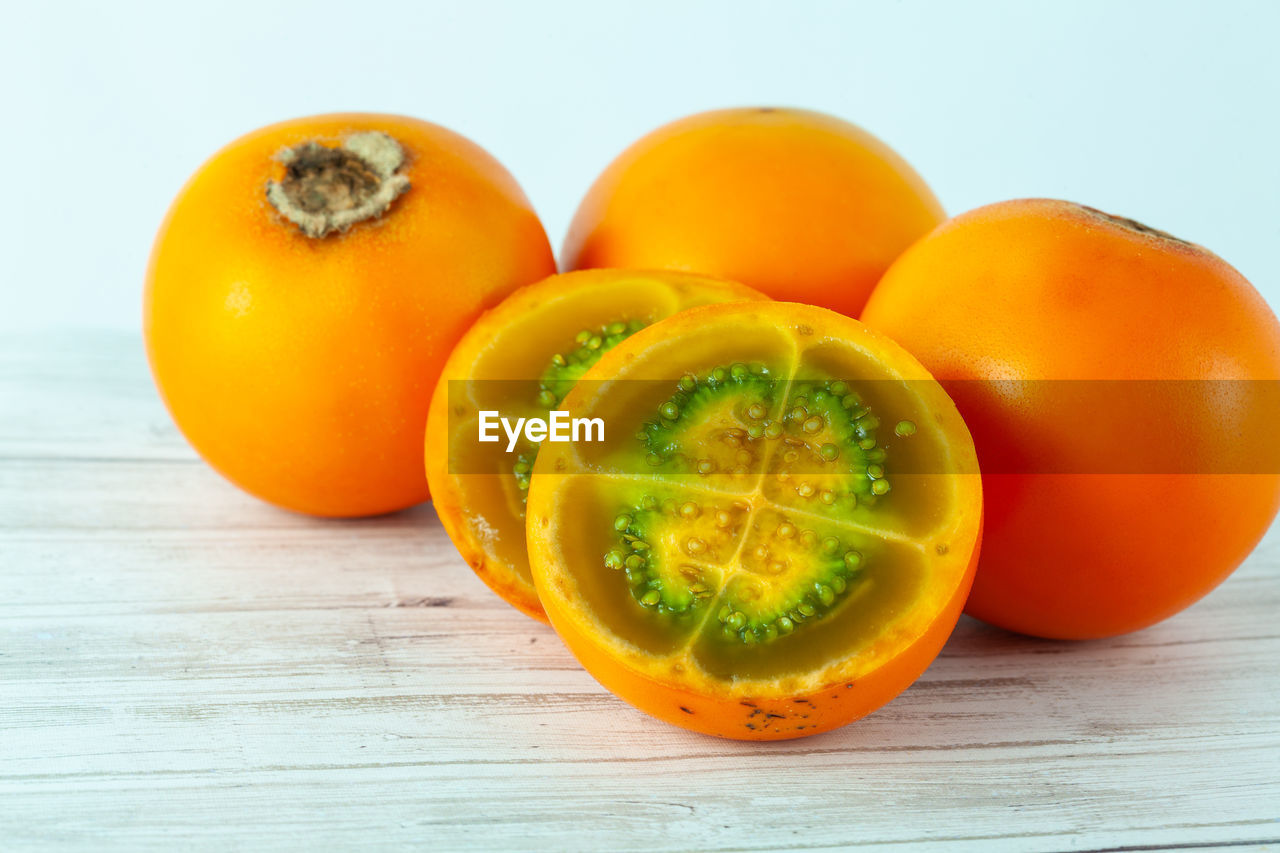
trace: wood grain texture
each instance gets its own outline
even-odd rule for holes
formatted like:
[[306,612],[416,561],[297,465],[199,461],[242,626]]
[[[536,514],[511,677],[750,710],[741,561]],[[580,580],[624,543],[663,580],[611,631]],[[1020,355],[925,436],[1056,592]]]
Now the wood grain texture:
[[1280,846],[1280,535],[1276,528],[1239,572],[1204,601],[1158,627],[1114,640],[1075,644],[1024,639],[965,619],[924,678],[880,712],[845,729],[804,740],[764,745],[721,741],[673,729],[615,700],[578,667],[550,630],[514,612],[486,590],[456,555],[429,506],[369,521],[322,522],[278,511],[240,493],[201,464],[181,440],[152,390],[139,341],[126,335],[68,334],[0,338],[0,847],[332,849],[357,844],[389,848],[710,849],[837,848],[981,851],[1243,849]]

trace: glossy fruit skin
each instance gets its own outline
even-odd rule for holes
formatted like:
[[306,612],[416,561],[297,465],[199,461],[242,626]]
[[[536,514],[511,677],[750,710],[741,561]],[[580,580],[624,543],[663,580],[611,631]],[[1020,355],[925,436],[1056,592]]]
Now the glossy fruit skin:
[[[1259,462],[1261,473],[1227,473],[1239,458],[1275,459],[1271,448],[1232,441],[1231,419],[1273,405],[1261,383],[1241,383],[1235,410],[1211,398],[1208,384],[1188,384],[1199,391],[1174,418],[1153,409],[1141,393],[1089,412],[1086,430],[1080,413],[1049,383],[1030,383],[1028,393],[1005,397],[994,385],[956,380],[1280,380],[1280,324],[1259,294],[1236,270],[1203,248],[1135,229],[1086,207],[1036,198],[993,204],[956,217],[910,249],[886,274],[863,313],[865,323],[895,337],[947,386],[974,434],[983,469],[987,511],[983,553],[966,612],[1009,630],[1050,638],[1085,639],[1117,635],[1152,625],[1191,605],[1229,575],[1256,545],[1280,507],[1280,480],[1270,462]],[[1126,456],[1169,459],[1179,452],[1199,454],[1204,473],[1143,471],[1122,474]],[[1013,450],[1036,463],[1035,470],[991,473],[989,461]],[[1108,449],[1089,437],[1131,435],[1133,440]]]
[[[765,300],[760,293],[734,282],[662,271],[607,270],[580,271],[556,275],[518,290],[493,309],[485,312],[457,343],[441,373],[433,395],[426,434],[425,465],[437,514],[459,553],[491,590],[521,612],[543,623],[548,620],[524,565],[522,572],[495,552],[473,522],[479,513],[467,500],[466,488],[475,486],[477,478],[492,480],[488,475],[465,473],[460,476],[451,471],[449,420],[450,383],[472,380],[536,380],[553,354],[562,350],[571,339],[572,331],[565,335],[566,314],[574,315],[572,330],[591,323],[581,315],[590,314],[596,323],[618,319],[615,301],[624,300],[634,309],[642,307],[664,317],[671,309],[716,302]],[[502,363],[491,375],[477,376],[476,363],[507,345],[506,336],[519,336],[524,351],[516,363]],[[504,526],[501,519],[485,518],[483,534],[501,536]],[[645,305],[637,290],[651,288],[667,299]],[[544,352],[531,358],[528,351],[537,349],[534,340],[545,341]],[[519,525],[523,550],[523,524]]]
[[[936,554],[931,586],[910,606],[909,624],[890,626],[865,653],[870,664],[855,677],[841,677],[804,690],[791,690],[785,681],[712,686],[681,684],[652,667],[642,651],[618,647],[568,587],[555,541],[556,450],[540,454],[529,499],[528,538],[534,580],[551,625],[588,672],[616,695],[652,716],[682,728],[729,739],[767,741],[806,737],[843,726],[876,710],[912,684],[936,658],[955,626],[970,588],[982,543],[983,499],[974,449],[968,432],[950,400],[919,363],[894,342],[850,319],[820,308],[800,304],[762,303],[755,305],[711,305],[687,310],[638,333],[607,354],[563,404],[573,410],[592,379],[622,375],[622,368],[650,348],[668,343],[679,348],[696,330],[708,330],[728,341],[740,329],[744,310],[767,318],[772,326],[807,343],[849,342],[889,367],[894,376],[920,387],[926,385],[933,421],[946,439],[959,473],[945,475],[954,490],[954,508],[946,526],[922,542],[926,553]],[[954,543],[950,549],[934,545],[945,540]]]
[[[144,315],[148,355],[160,393],[183,434],[213,467],[243,490],[281,507],[318,516],[368,516],[405,508],[429,497],[420,457],[429,396],[450,349],[472,321],[513,289],[554,272],[554,262],[544,230],[520,187],[498,162],[472,142],[442,127],[405,116],[339,113],[288,121],[255,131],[227,145],[200,168],[175,199],[156,239],[147,276]],[[405,148],[410,188],[378,219],[357,223],[345,232],[314,240],[280,217],[265,199],[266,183],[283,175],[276,153],[312,139],[335,145],[352,132],[385,131]]]
[[595,181],[576,212],[560,255],[565,269],[597,267],[666,268],[738,280],[774,298],[822,306],[856,317],[881,274],[906,247],[944,219],[942,207],[919,175],[888,146],[862,129],[829,115],[797,109],[745,108],[704,112],[673,122],[640,139],[615,160]]

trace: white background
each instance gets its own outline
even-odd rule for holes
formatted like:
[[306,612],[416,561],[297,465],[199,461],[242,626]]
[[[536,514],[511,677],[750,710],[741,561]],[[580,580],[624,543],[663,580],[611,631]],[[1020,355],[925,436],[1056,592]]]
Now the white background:
[[896,147],[932,185],[951,214],[1004,198],[1039,195],[1068,198],[1138,219],[1209,247],[1240,269],[1275,305],[1280,305],[1280,126],[1275,115],[1280,102],[1280,2],[854,2],[456,2],[220,3],[66,5],[34,2],[5,9],[0,27],[0,91],[3,95],[0,242],[0,329],[140,325],[140,288],[152,237],[173,194],[206,157],[230,139],[261,125],[300,115],[341,110],[403,112],[449,126],[487,147],[518,177],[539,211],[557,248],[578,199],[594,177],[626,144],[658,125],[700,109],[747,104],[795,105],[828,111],[862,125]]

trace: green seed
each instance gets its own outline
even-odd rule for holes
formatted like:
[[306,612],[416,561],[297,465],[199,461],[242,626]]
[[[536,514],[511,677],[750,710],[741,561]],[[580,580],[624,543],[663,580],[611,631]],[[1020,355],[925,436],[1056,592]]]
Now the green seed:
[[659,592],[656,590],[650,590],[641,597],[640,602],[644,605],[649,606],[653,606],[659,603],[661,597]]
[[625,559],[621,551],[615,549],[608,552],[605,557],[604,563],[607,568],[616,570],[621,569],[624,565]]
[[887,494],[891,488],[890,484],[887,480],[881,479],[872,481],[871,490],[874,495],[881,496]]
[[821,446],[818,452],[820,457],[823,461],[830,462],[834,461],[840,456],[840,450],[835,444],[827,443]]
[[627,569],[636,570],[643,568],[647,562],[644,557],[634,554],[632,554],[625,559],[624,564]]
[[825,420],[820,416],[815,415],[804,421],[803,426],[804,431],[810,434],[815,434],[823,429],[825,425]]
[[777,439],[782,435],[783,429],[782,425],[776,421],[772,421],[765,426],[764,431],[765,438],[770,439]]
[[821,602],[824,606],[829,606],[834,602],[835,594],[833,590],[828,586],[824,584],[817,584],[815,590]]
[[843,560],[846,567],[851,570],[858,568],[862,562],[862,554],[855,550],[849,550],[843,556]]
[[680,408],[673,402],[669,401],[661,405],[659,409],[661,416],[669,420],[674,420],[678,418],[680,413]]
[[873,479],[880,479],[884,477],[884,469],[882,465],[878,464],[872,464],[867,467],[867,475]]
[[615,531],[620,532],[626,531],[631,526],[633,519],[630,515],[624,514],[619,514],[614,521],[614,527]]
[[915,434],[917,430],[916,424],[912,421],[908,420],[901,420],[895,427],[895,432],[898,436],[907,437]]

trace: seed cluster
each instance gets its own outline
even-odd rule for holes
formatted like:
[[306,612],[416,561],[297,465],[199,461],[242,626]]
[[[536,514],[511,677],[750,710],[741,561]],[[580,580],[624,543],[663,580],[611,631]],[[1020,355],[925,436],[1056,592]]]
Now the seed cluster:
[[[643,322],[633,319],[614,321],[593,329],[582,329],[574,336],[574,346],[565,353],[555,353],[541,375],[535,400],[540,407],[549,411],[559,404],[585,372],[601,358],[603,354],[645,326]],[[512,468],[522,503],[526,502],[531,473],[537,454],[536,447],[518,454]]]
[[[827,507],[872,506],[892,490],[884,467],[887,454],[877,437],[880,421],[858,393],[842,380],[796,382],[785,410],[774,415],[776,382],[764,364],[735,363],[717,367],[702,377],[686,373],[671,396],[657,406],[656,416],[645,422],[636,434],[651,468],[732,474],[752,471],[766,442],[779,441],[773,471],[778,482],[793,484],[796,496]],[[748,545],[741,558],[755,576],[734,583],[715,614],[724,638],[750,646],[772,642],[822,618],[842,601],[864,571],[864,554],[836,536],[822,536],[781,517],[772,531]],[[667,536],[660,556],[646,533],[651,519],[666,515],[677,525],[700,517],[705,510],[693,500],[680,504],[648,497],[637,507],[623,511],[613,521],[619,544],[604,555],[604,566],[625,573],[632,597],[644,608],[663,613],[687,614],[715,595],[698,565],[682,559],[707,560],[709,545],[700,535],[685,536],[674,550]],[[694,430],[731,412],[737,426],[716,427],[713,434],[698,436]],[[904,419],[894,425],[894,434],[904,439],[915,434],[917,425]],[[721,512],[716,526],[727,528],[735,524],[728,512]],[[681,563],[676,571],[662,570],[664,558]],[[841,491],[826,487],[837,473]]]
[[[817,462],[819,470],[844,458],[844,470],[859,476],[844,496],[855,507],[860,500],[869,505],[890,491],[890,483],[885,477],[885,450],[878,445],[877,434],[880,422],[858,394],[843,380],[797,384],[783,418],[786,449],[782,450],[776,476],[781,482],[789,482],[796,474],[795,467]],[[794,488],[797,495],[807,501],[815,499],[825,506],[833,506],[842,495],[830,489],[823,489],[811,481],[800,478]],[[915,425],[904,421],[897,426],[911,431],[900,435],[913,434]]]
[[678,381],[675,393],[657,407],[657,417],[644,423],[635,437],[644,444],[646,465],[655,468],[666,465],[683,453],[687,428],[700,422],[699,414],[730,396],[741,400],[740,419],[746,427],[727,427],[715,439],[723,446],[686,461],[689,470],[705,477],[716,473],[743,474],[749,472],[756,461],[759,440],[782,435],[782,425],[769,419],[770,405],[776,382],[765,365],[759,362],[739,363],[714,368],[701,378],[689,372]]
[[644,323],[634,319],[613,321],[596,328],[583,329],[575,335],[573,347],[566,352],[554,354],[548,367],[543,371],[536,398],[537,404],[549,410],[559,404],[585,372],[613,347],[644,327]]
[[[644,608],[675,615],[688,614],[716,593],[707,582],[703,568],[694,563],[680,562],[674,572],[681,582],[677,585],[668,582],[672,572],[661,572],[660,560],[671,559],[671,554],[659,554],[646,530],[656,522],[661,524],[664,516],[677,521],[691,522],[708,510],[693,500],[678,502],[672,499],[661,501],[652,496],[646,496],[635,509],[616,515],[613,526],[619,542],[604,555],[604,567],[622,572],[625,576],[633,599]],[[705,557],[710,545],[706,540],[696,535],[683,538],[680,549],[691,558]],[[717,530],[729,531],[735,521],[727,510],[715,510],[711,520]]]
[[[716,613],[724,637],[749,645],[769,642],[790,634],[806,621],[819,619],[832,609],[862,573],[863,555],[833,536],[821,537],[813,530],[799,530],[790,521],[781,521],[770,536],[785,548],[793,540],[817,554],[820,563],[802,584],[798,584],[783,603],[761,608],[753,607],[753,603],[762,593],[752,580],[736,589],[736,600],[723,604]],[[761,542],[753,556],[776,574],[786,570],[785,562],[778,560],[770,561],[771,551],[769,544]]]

